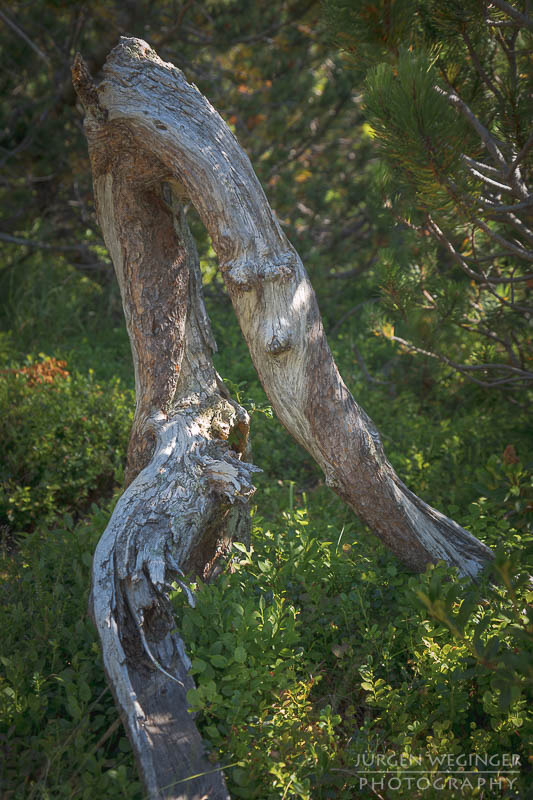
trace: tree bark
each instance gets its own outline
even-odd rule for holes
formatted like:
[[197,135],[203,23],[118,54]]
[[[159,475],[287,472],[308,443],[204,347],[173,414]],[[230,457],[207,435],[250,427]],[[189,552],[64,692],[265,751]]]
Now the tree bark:
[[204,580],[216,572],[217,563],[235,538],[246,538],[249,519],[247,501],[253,490],[251,475],[257,468],[240,459],[246,450],[249,424],[248,413],[230,398],[212,364],[211,353],[215,346],[203,302],[198,257],[177,193],[167,169],[135,139],[127,124],[112,120],[93,103],[96,96],[89,74],[78,60],[73,81],[87,109],[85,128],[89,145],[98,219],[118,277],[135,369],[136,409],[128,453],[125,490],[99,543],[94,558],[90,612],[100,635],[105,669],[150,798],[227,799],[223,774],[207,757],[193,718],[187,711],[186,691],[195,685],[187,672],[190,665],[166,596],[174,581],[194,600],[183,575],[199,574]]
[[[178,199],[186,196],[195,206],[212,239],[229,294],[263,386],[281,422],[321,465],[330,486],[405,564],[418,571],[441,559],[473,578],[493,554],[466,530],[419,499],[405,487],[387,460],[376,428],[343,383],[328,347],[313,290],[298,255],[281,230],[245,153],[216,111],[175,66],[163,62],[143,40],[123,37],[106,62],[103,81],[96,90],[79,57],[73,67],[74,84],[86,111],[85,128],[89,144],[98,216],[119,280],[135,365],[137,405],[128,458],[128,486],[95,553],[92,610],[101,638],[105,664],[151,797],[197,797],[195,793],[167,793],[159,787],[205,769],[205,761],[195,761],[199,740],[184,716],[187,660],[181,640],[173,632],[164,592],[170,579],[190,570],[206,574],[235,527],[243,527],[243,513],[228,514],[231,503],[250,496],[252,466],[242,461],[248,426],[247,414],[224,395],[209,356],[210,335],[201,296],[199,271],[194,249]],[[173,750],[187,721],[190,760],[178,778],[170,766]],[[197,789],[208,797],[225,797],[222,779],[213,789]],[[226,441],[233,430],[240,438],[239,454],[231,451]]]

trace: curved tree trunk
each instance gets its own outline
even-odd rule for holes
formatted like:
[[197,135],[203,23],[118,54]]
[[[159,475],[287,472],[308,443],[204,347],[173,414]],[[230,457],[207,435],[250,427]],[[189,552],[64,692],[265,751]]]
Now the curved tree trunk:
[[[265,391],[284,426],[323,468],[327,482],[400,559],[415,571],[441,559],[474,577],[492,552],[457,524],[423,502],[404,486],[386,459],[377,429],[344,385],[329,350],[312,288],[298,255],[279,227],[245,153],[216,111],[175,66],[163,62],[142,39],[123,38],[107,59],[103,81],[96,90],[79,57],[73,71],[75,87],[86,111],[85,127],[90,149],[98,216],[119,280],[136,370],[137,408],[129,450],[128,481],[134,479],[122,497],[98,547],[93,570],[93,613],[101,638],[106,668],[152,797],[197,797],[190,782],[183,794],[156,788],[204,770],[206,764],[193,751],[201,746],[189,717],[190,761],[178,776],[167,764],[178,741],[185,711],[186,658],[181,640],[173,632],[164,593],[169,580],[184,571],[209,572],[213,560],[243,521],[242,513],[228,513],[231,502],[249,497],[252,466],[240,460],[247,437],[247,415],[223,393],[209,358],[210,335],[202,300],[196,254],[177,198],[187,196],[195,206],[212,239],[233,305]],[[225,796],[222,781],[197,790],[208,798]],[[240,436],[239,454],[230,450],[226,441],[232,431]]]
[[[230,398],[213,366],[211,356],[214,344],[203,302],[198,257],[175,189],[167,182],[168,170],[134,138],[127,125],[109,120],[101,113],[96,121],[88,112],[85,127],[89,144],[98,218],[118,276],[135,369],[136,411],[129,446],[126,479],[127,486],[98,545],[94,559],[90,611],[100,636],[106,671],[150,798],[228,798],[222,773],[207,758],[192,716],[187,711],[186,691],[194,685],[187,672],[190,665],[168,603],[167,591],[176,581],[194,602],[184,579],[185,573],[208,578],[216,571],[218,561],[235,538],[247,537],[249,517],[247,501],[252,492],[251,473],[258,468],[240,460],[246,449],[249,424],[248,413]],[[83,99],[94,87],[80,64],[74,82]]]

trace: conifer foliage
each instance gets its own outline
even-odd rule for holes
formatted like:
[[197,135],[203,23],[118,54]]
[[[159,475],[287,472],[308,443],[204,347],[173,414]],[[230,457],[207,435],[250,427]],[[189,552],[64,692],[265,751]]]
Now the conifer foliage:
[[533,23],[525,2],[486,2],[482,0],[411,1],[399,0],[328,0],[324,8],[327,25],[346,55],[347,62],[356,82],[364,78],[364,99],[370,132],[382,157],[382,192],[384,202],[412,242],[410,265],[399,268],[387,252],[382,258],[383,288],[393,318],[381,329],[407,352],[418,353],[440,361],[481,386],[521,390],[532,382],[531,345],[533,269],[533,196],[530,183],[533,164],[531,42]]

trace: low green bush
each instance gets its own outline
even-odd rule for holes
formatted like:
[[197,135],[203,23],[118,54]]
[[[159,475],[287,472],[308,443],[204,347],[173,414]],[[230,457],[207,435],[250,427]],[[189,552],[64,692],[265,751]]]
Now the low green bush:
[[0,373],[0,439],[2,443],[3,457],[0,463],[0,527],[15,534],[31,530],[38,524],[48,524],[56,517],[65,513],[83,513],[93,499],[109,496],[122,480],[125,448],[131,422],[134,399],[131,391],[124,389],[118,380],[98,384],[91,371],[87,376],[76,373],[69,375],[64,362],[41,355],[38,359],[28,358],[24,364],[11,366]]
[[113,799],[141,800],[142,794],[134,766],[131,752],[105,679],[96,632],[87,615],[90,569],[94,548],[109,519],[110,507],[102,509],[93,506],[86,521],[75,526],[67,514],[61,526],[52,530],[39,529],[23,538],[16,552],[0,551],[0,739],[0,786],[4,800],[75,800]]
[[[318,492],[308,506],[284,513],[270,530],[256,517],[251,550],[237,543],[232,568],[216,585],[199,587],[197,609],[187,609],[180,591],[176,596],[179,625],[190,648],[197,688],[188,694],[192,707],[201,712],[201,728],[223,765],[232,764],[228,771],[232,796],[264,800],[285,797],[313,800],[375,796],[367,783],[389,782],[397,798],[469,797],[524,797],[533,789],[528,744],[533,734],[533,638],[532,589],[524,566],[533,552],[531,532],[512,529],[505,518],[506,509],[484,500],[472,506],[468,522],[473,533],[499,549],[493,566],[479,585],[457,578],[455,571],[441,564],[418,576],[411,575],[349,515],[340,503]],[[463,774],[464,764],[446,778],[438,768],[439,759],[461,759],[465,755],[478,761],[476,774]],[[417,784],[409,784],[408,759],[417,760]],[[483,761],[488,756],[500,767],[490,774],[483,774]],[[514,754],[516,774],[509,774],[509,754]],[[482,793],[471,791],[476,785],[486,779]],[[373,763],[373,774],[360,764]]]

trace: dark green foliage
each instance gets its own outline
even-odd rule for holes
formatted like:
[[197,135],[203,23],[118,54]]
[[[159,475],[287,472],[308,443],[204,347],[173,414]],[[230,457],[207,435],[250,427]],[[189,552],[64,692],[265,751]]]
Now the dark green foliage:
[[68,261],[53,256],[38,253],[30,255],[20,264],[7,265],[6,270],[0,273],[1,291],[0,300],[0,363],[5,366],[12,360],[18,363],[23,362],[27,352],[34,351],[36,341],[40,351],[67,362],[70,370],[77,370],[86,373],[92,368],[97,380],[118,377],[130,383],[133,377],[130,348],[124,324],[119,291],[115,283],[103,285],[94,275],[85,275]]
[[[533,597],[519,564],[533,539],[512,531],[500,512],[487,528],[487,505],[493,515],[498,506],[484,502],[473,505],[467,521],[472,531],[495,547],[504,535],[513,548],[510,554],[502,551],[495,564],[496,585],[461,582],[442,565],[417,578],[407,575],[388,552],[373,543],[338,502],[318,491],[310,503],[303,496],[297,509],[281,514],[271,527],[256,517],[251,551],[237,544],[233,569],[215,586],[200,586],[196,611],[187,610],[180,600],[178,606],[192,653],[197,690],[189,694],[193,706],[202,710],[203,731],[224,762],[239,765],[229,772],[233,796],[247,798],[317,798],[358,796],[364,771],[352,768],[360,757],[423,755],[422,771],[431,777],[431,759],[441,755],[514,753],[526,771],[520,781],[521,792],[533,785],[527,775],[527,742],[533,731],[531,715],[533,636],[531,615],[525,610]],[[428,796],[409,787],[400,768],[391,772],[404,778],[399,798]],[[380,780],[391,770],[381,769]],[[499,789],[485,796],[500,796]]]
[[371,69],[366,80],[366,110],[373,125],[372,134],[382,146],[382,152],[392,165],[388,188],[400,200],[407,193],[404,205],[406,216],[419,212],[415,221],[422,220],[425,212],[456,212],[456,199],[437,177],[445,174],[457,184],[467,178],[459,158],[468,141],[473,146],[477,142],[463,119],[458,116],[445,97],[435,92],[438,74],[430,54],[424,51],[414,54],[402,48],[394,65],[382,63]]
[[[106,55],[122,32],[146,38],[162,57],[180,66],[220,111],[247,150],[271,202],[294,244],[304,253],[312,279],[326,285],[333,316],[352,307],[357,287],[328,279],[328,274],[367,270],[388,236],[385,222],[377,224],[368,186],[372,143],[369,138],[355,140],[363,122],[359,94],[338,55],[332,51],[318,23],[319,2],[211,2],[201,7],[196,3],[54,3],[42,0],[31,4],[13,2],[6,14],[50,60],[50,69],[32,47],[8,25],[0,24],[0,51],[8,57],[10,68],[3,74],[0,107],[0,158],[5,159],[6,174],[0,186],[0,240],[6,246],[0,270],[0,330],[9,333],[10,354],[20,360],[40,340],[39,349],[85,371],[107,369],[106,378],[130,370],[129,348],[122,337],[120,300],[112,279],[111,265],[95,221],[86,146],[68,74],[75,51],[80,50],[97,76]],[[204,267],[214,273],[214,256],[202,226],[193,224]],[[45,313],[61,315],[64,332],[49,342],[50,325],[43,325]],[[64,308],[52,299],[65,279],[71,286],[70,300]],[[102,326],[97,324],[106,308],[106,339],[101,339]],[[76,298],[90,287],[92,295],[76,306]],[[104,360],[95,358],[95,347],[108,349]]]
[[4,798],[56,798],[93,800],[97,797],[141,800],[142,796],[128,742],[124,735],[110,692],[106,684],[95,630],[86,616],[93,549],[109,518],[109,511],[93,506],[86,522],[74,526],[67,514],[62,526],[52,530],[39,529],[25,539],[16,553],[3,552],[0,561],[0,626],[2,633],[0,648],[0,784]]
[[[523,24],[496,8],[476,0],[457,2],[381,0],[375,3],[326,0],[325,17],[331,35],[347,54],[350,74],[360,83],[364,76],[364,101],[369,131],[382,158],[381,197],[399,227],[412,233],[403,239],[403,264],[394,250],[381,259],[381,282],[389,313],[378,325],[382,333],[401,345],[402,350],[439,361],[479,385],[514,390],[515,402],[525,402],[524,392],[531,383],[531,275],[533,232],[531,228],[533,147],[531,132],[531,25]],[[405,256],[408,252],[410,264],[406,271]]]
[[125,449],[132,418],[134,399],[131,391],[125,391],[117,380],[101,385],[95,382],[92,372],[86,377],[76,373],[71,377],[65,369],[65,363],[39,355],[39,359],[28,358],[23,366],[5,368],[0,376],[0,437],[3,448],[3,457],[0,466],[0,526],[15,535],[33,529],[36,525],[49,524],[54,518],[67,512],[83,513],[92,499],[110,496],[115,488],[122,483]]

